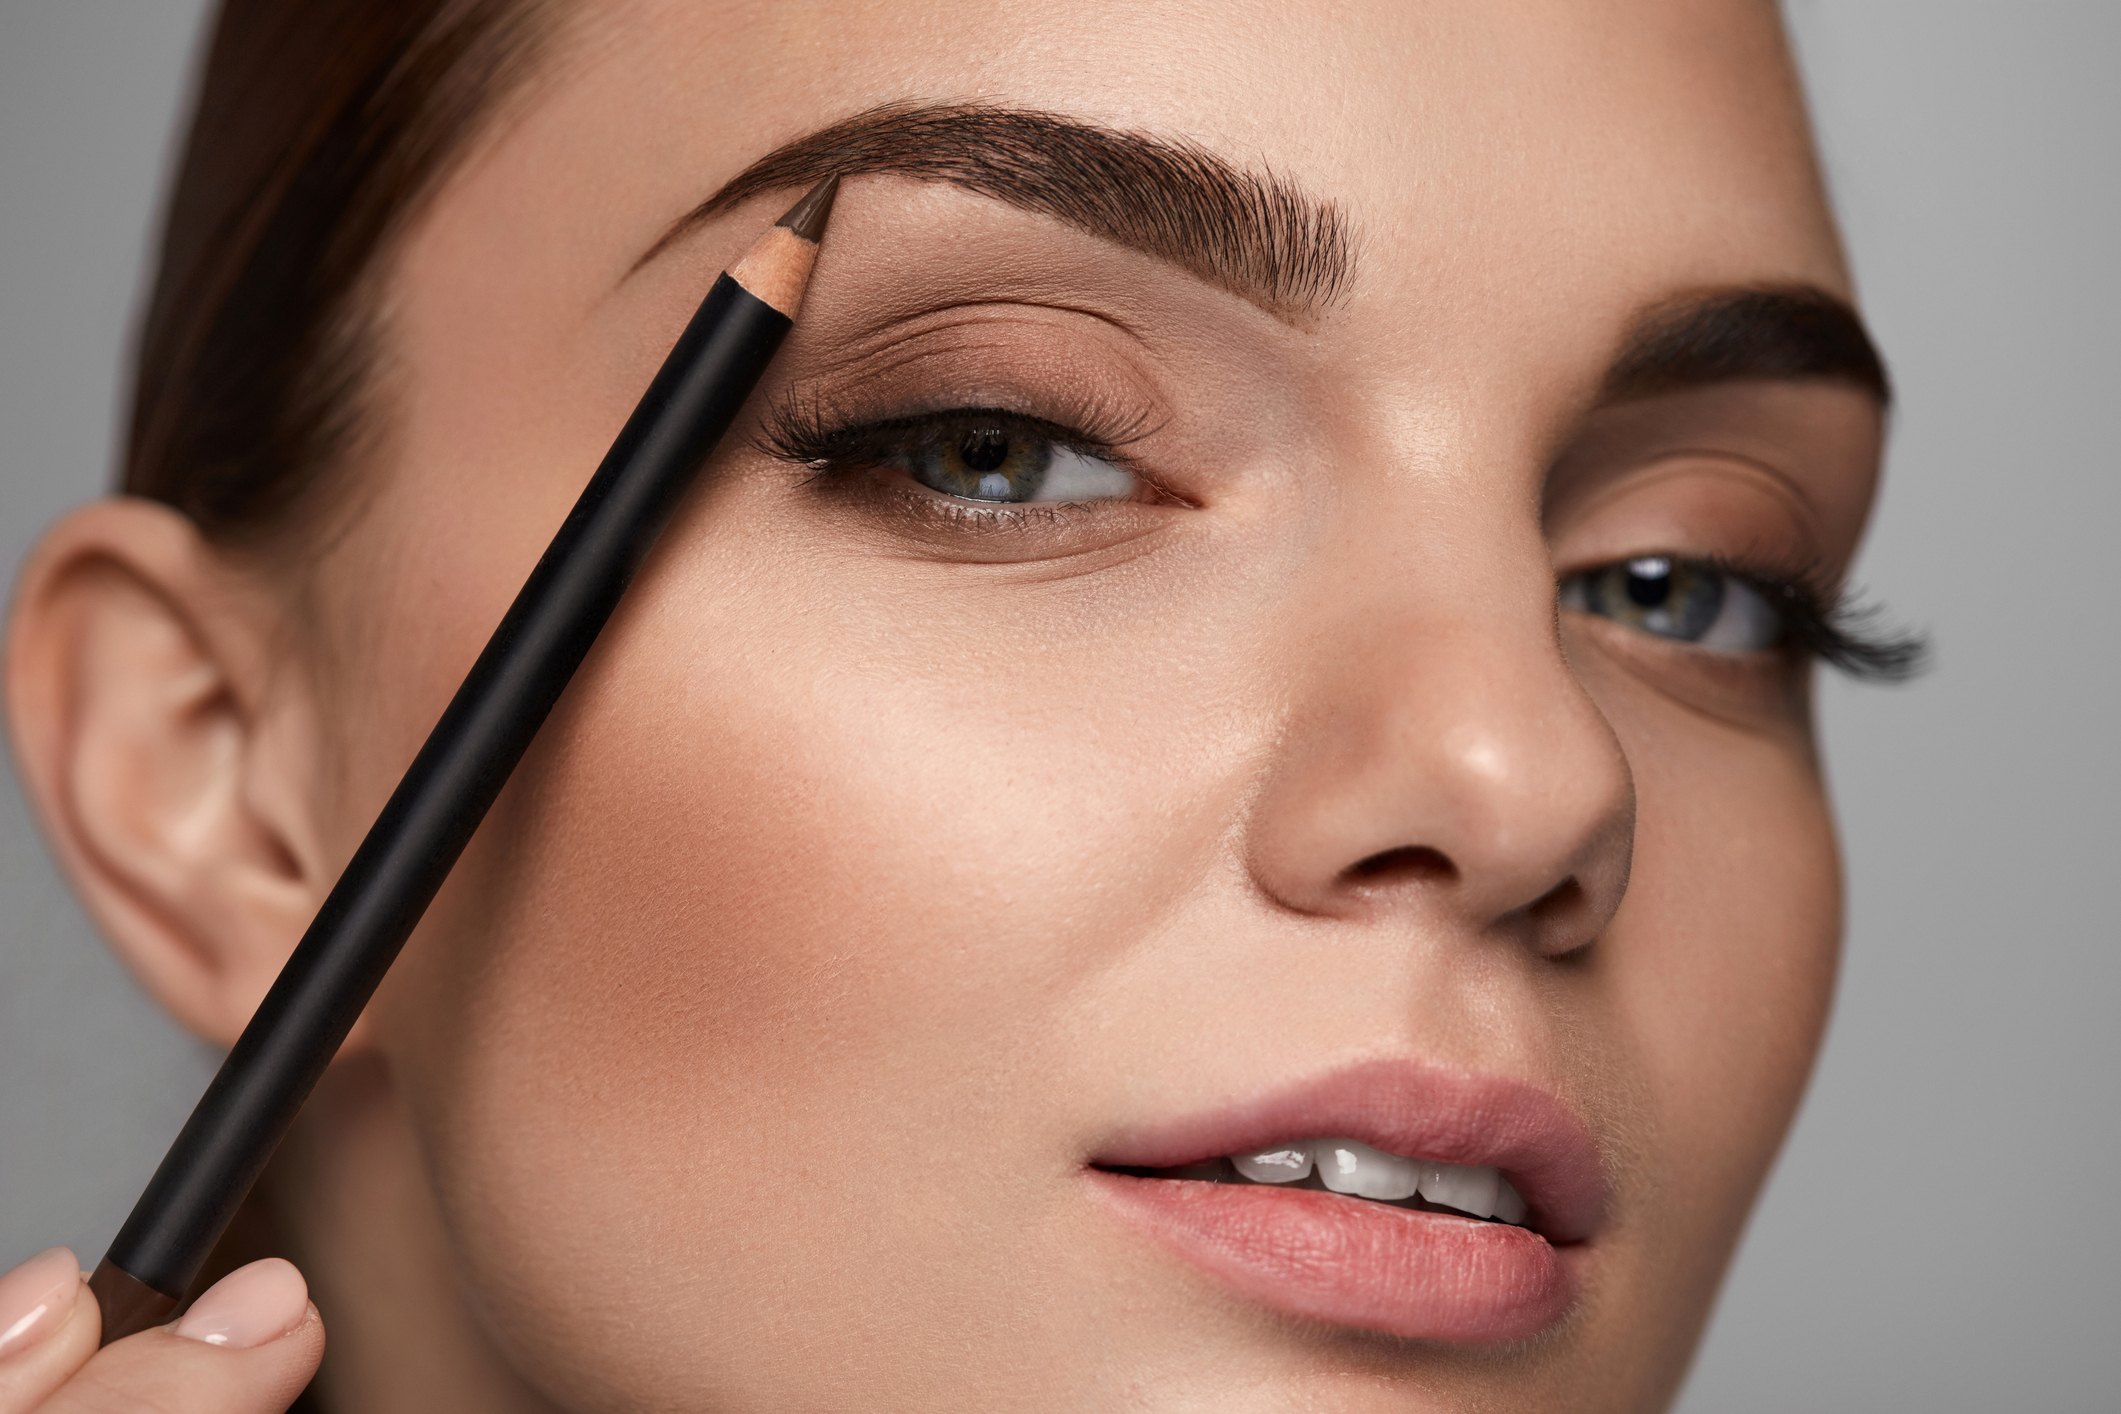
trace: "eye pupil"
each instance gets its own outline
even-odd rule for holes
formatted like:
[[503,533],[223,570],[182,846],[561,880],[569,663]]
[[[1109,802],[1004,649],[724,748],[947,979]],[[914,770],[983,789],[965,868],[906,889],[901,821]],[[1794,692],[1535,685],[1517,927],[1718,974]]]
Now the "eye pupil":
[[1010,449],[1010,441],[1006,434],[997,429],[982,429],[969,432],[959,446],[959,456],[969,470],[978,473],[992,472],[1007,460]]
[[1673,582],[1671,561],[1663,558],[1647,558],[1628,562],[1625,591],[1630,602],[1642,608],[1654,608],[1664,605],[1671,597]]

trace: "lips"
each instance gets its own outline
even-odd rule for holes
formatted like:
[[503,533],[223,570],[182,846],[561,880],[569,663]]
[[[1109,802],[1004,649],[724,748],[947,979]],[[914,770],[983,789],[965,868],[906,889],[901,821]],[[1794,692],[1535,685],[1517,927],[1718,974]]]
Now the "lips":
[[[1598,1227],[1607,1188],[1596,1148],[1584,1127],[1552,1097],[1529,1085],[1398,1062],[1373,1062],[1245,1103],[1121,1134],[1095,1155],[1091,1187],[1123,1219],[1244,1295],[1289,1314],[1406,1337],[1493,1342],[1528,1337],[1554,1324],[1573,1302],[1584,1243]],[[1523,1226],[1295,1186],[1208,1182],[1164,1175],[1319,1135],[1342,1136],[1390,1155],[1471,1169],[1494,1168],[1524,1200]]]

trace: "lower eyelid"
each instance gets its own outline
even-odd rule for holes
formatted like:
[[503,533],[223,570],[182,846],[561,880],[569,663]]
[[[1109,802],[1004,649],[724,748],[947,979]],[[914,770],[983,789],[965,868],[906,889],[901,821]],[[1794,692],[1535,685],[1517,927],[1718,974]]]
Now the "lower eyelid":
[[806,481],[840,507],[850,530],[881,535],[921,557],[949,562],[1074,564],[1123,546],[1152,543],[1154,533],[1169,526],[1167,515],[1173,504],[1145,498],[1100,502],[977,502],[940,494],[901,472],[867,467],[845,476],[813,476]]
[[926,516],[941,514],[958,523],[966,523],[983,518],[1012,524],[1029,514],[1048,514],[1087,503],[1061,500],[1045,501],[1017,501],[981,500],[957,496],[923,484],[901,468],[872,468],[856,468],[852,475],[870,474],[877,488],[903,504],[908,511]]

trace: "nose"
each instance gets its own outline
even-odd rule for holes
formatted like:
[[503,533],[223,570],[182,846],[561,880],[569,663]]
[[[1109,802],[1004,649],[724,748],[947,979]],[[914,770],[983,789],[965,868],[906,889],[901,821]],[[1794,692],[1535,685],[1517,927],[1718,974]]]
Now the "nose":
[[1364,589],[1360,574],[1337,573],[1330,605],[1314,600],[1300,616],[1304,642],[1279,751],[1258,796],[1247,843],[1252,877],[1280,905],[1309,914],[1355,919],[1420,910],[1465,930],[1516,937],[1543,956],[1564,955],[1594,940],[1616,910],[1626,887],[1634,833],[1634,784],[1620,743],[1563,656],[1557,629],[1552,575],[1542,541],[1529,529],[1514,552],[1440,558]]

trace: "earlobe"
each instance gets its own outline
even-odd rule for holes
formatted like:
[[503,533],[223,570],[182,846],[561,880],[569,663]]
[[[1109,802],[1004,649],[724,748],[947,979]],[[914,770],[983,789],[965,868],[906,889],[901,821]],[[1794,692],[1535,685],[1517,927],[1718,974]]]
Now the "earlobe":
[[32,557],[18,587],[7,650],[7,701],[17,758],[38,814],[73,884],[130,970],[184,1026],[223,1046],[239,1033],[323,896],[312,826],[296,803],[309,798],[296,779],[315,769],[315,733],[295,675],[269,671],[279,609],[254,579],[219,557],[185,519],[160,504],[116,498],[83,507],[51,530]]

